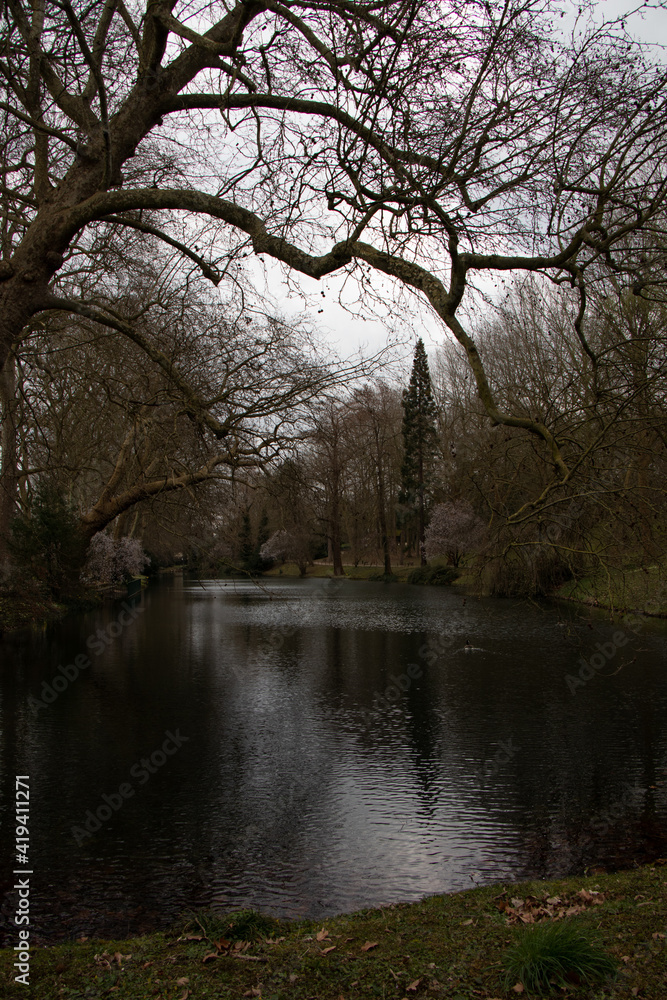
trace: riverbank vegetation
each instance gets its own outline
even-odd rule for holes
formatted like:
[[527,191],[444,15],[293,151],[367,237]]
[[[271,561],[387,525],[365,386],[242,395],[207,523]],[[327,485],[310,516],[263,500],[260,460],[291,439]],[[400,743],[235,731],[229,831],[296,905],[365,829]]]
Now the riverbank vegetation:
[[[160,996],[167,1000],[236,1000],[241,997],[263,997],[267,1000],[355,1000],[359,998],[442,998],[446,1000],[507,1000],[519,996],[552,995],[567,1000],[663,1000],[667,969],[667,868],[656,864],[628,871],[492,886],[315,921],[279,921],[247,913],[198,913],[185,918],[172,931],[128,940],[66,942],[34,950],[31,955],[31,983],[42,1000],[99,1000],[103,997],[134,1000]],[[525,952],[531,930],[551,927],[570,927],[569,941],[559,940],[558,952],[564,963],[562,982],[544,983],[544,990],[529,992],[517,974],[517,947]],[[4,997],[22,996],[26,987],[13,983],[13,952],[4,950],[0,962],[0,982]],[[530,961],[524,973],[546,966],[555,949],[550,941],[530,948]],[[586,982],[586,971],[599,972]]]

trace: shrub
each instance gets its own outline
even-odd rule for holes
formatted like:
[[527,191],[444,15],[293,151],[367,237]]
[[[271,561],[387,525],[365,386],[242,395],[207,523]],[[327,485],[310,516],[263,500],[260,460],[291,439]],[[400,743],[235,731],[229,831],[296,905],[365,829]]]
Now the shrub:
[[435,506],[425,536],[425,547],[427,559],[431,559],[438,556],[446,556],[449,563],[454,566],[458,566],[463,556],[479,547],[485,536],[484,524],[467,501],[460,499]]
[[10,551],[18,566],[42,584],[46,584],[54,598],[59,599],[66,584],[72,585],[76,579],[84,554],[84,541],[74,507],[57,485],[43,482],[38,484],[28,509],[16,517],[12,523],[10,537]]
[[408,584],[429,585],[451,585],[460,575],[458,570],[453,566],[428,565],[424,567],[418,567],[411,571],[407,578]]
[[516,943],[508,949],[504,963],[506,971],[506,984],[507,988],[519,981],[529,993],[551,993],[555,987],[565,987],[580,983],[590,983],[612,975],[616,969],[616,962],[602,948],[579,930],[565,921],[554,922],[548,921],[520,931]]
[[82,576],[86,579],[104,584],[112,584],[125,582],[131,577],[139,575],[149,561],[138,539],[126,538],[114,539],[101,531],[92,537],[86,563]]

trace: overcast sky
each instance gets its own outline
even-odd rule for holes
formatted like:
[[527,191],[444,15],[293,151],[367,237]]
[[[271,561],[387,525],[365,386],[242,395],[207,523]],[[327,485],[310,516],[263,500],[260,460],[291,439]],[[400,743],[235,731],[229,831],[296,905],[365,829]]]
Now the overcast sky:
[[[344,356],[355,355],[363,346],[367,353],[379,351],[387,341],[390,326],[395,336],[405,342],[405,347],[396,353],[409,363],[414,342],[420,335],[423,339],[430,355],[448,335],[443,326],[425,305],[414,320],[406,314],[390,320],[387,327],[368,316],[364,319],[356,309],[352,315],[337,305],[337,298],[343,283],[338,275],[332,275],[319,282],[300,275],[299,283],[309,297],[307,301],[289,290],[276,263],[266,259],[265,265],[256,273],[258,290],[266,279],[266,292],[272,297],[277,309],[287,317],[306,313],[310,322],[319,330],[332,348]],[[625,25],[627,31],[638,40],[656,46],[667,46],[667,2],[655,4],[627,18]],[[595,11],[600,20],[619,17],[639,8],[639,3],[629,4],[623,0],[599,0]],[[388,302],[392,297],[392,283],[381,275],[372,275],[373,285]],[[353,288],[341,293],[352,305],[354,298]],[[572,10],[576,13],[578,4],[571,3]]]

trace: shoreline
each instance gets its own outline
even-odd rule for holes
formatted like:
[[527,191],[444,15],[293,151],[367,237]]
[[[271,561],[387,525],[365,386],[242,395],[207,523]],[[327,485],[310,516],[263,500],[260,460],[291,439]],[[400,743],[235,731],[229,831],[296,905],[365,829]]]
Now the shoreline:
[[[107,600],[119,600],[127,596],[126,588],[106,588],[102,590],[89,590],[83,597],[67,603],[60,603],[39,595],[20,597],[10,594],[0,594],[0,641],[6,636],[15,635],[23,630],[61,621],[71,614],[91,610],[102,605]],[[437,581],[408,582],[407,577],[420,566],[397,566],[389,577],[383,574],[383,566],[343,567],[348,571],[342,576],[333,576],[332,565],[318,562],[311,568],[316,570],[301,577],[296,566],[288,563],[261,573],[233,573],[218,575],[212,579],[319,579],[390,584],[395,583],[417,586],[459,588],[463,591],[472,585],[463,571],[459,578],[447,582]],[[510,595],[485,593],[478,596],[563,602],[602,611],[610,611],[615,618],[630,614],[667,621],[667,609],[653,610],[632,604],[613,604],[592,596],[563,594],[562,587],[554,593],[536,598],[514,598]],[[155,576],[167,576],[182,573],[197,573],[185,566],[162,567]],[[471,596],[473,592],[466,590],[465,596]]]
[[[575,983],[559,996],[570,998],[632,998],[663,1000],[667,969],[667,861],[659,859],[652,863],[620,871],[593,873],[546,880],[504,881],[451,894],[431,896],[415,903],[392,903],[378,908],[316,920],[278,920],[249,911],[199,912],[179,922],[169,931],[113,940],[83,938],[35,948],[30,955],[30,983],[39,982],[39,1000],[53,1000],[64,995],[100,997],[113,994],[131,1000],[157,995],[178,999],[264,997],[274,1000],[335,1000],[362,997],[442,997],[451,1000],[508,1000],[523,992],[504,980],[503,963],[509,944],[534,924],[565,920],[582,931],[593,934],[619,967],[615,981],[593,986]],[[0,950],[0,980],[4,997],[25,996],[24,987],[13,982],[12,947]]]

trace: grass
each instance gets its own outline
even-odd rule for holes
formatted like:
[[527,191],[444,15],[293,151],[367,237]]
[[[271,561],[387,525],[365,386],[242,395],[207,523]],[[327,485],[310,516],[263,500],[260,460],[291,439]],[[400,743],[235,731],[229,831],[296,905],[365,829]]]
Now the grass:
[[[374,582],[392,582],[435,585],[452,584],[460,575],[460,571],[453,567],[436,564],[424,567],[409,565],[394,565],[390,575],[385,575],[383,566],[344,566],[346,579]],[[299,575],[298,569],[294,564],[286,563],[280,566],[275,566],[262,575],[269,576],[295,577]],[[333,566],[317,564],[308,567],[306,577],[311,578],[333,577]]]
[[577,580],[569,581],[561,586],[555,596],[591,605],[612,609],[618,611],[633,611],[667,618],[667,566],[653,565],[651,566],[628,566],[624,570],[614,569]]
[[544,994],[553,992],[556,987],[566,988],[573,983],[589,984],[610,977],[616,972],[617,962],[570,921],[558,921],[548,920],[520,930],[515,943],[508,951],[504,960],[506,972],[505,984],[508,988],[519,982],[528,993]]
[[172,931],[128,940],[67,942],[33,951],[30,989],[14,983],[13,950],[0,951],[0,996],[9,1000],[33,995],[40,1000],[237,1000],[248,996],[268,1000],[413,1000],[514,1000],[528,985],[506,977],[521,920],[535,921],[540,928],[551,926],[555,918],[569,911],[565,922],[588,938],[593,933],[620,968],[617,979],[596,984],[566,978],[557,995],[567,1000],[666,1000],[667,869],[656,864],[620,873],[484,887],[450,895],[431,897],[416,904],[399,904],[316,921],[278,921],[251,912],[189,914]]
[[411,571],[406,582],[413,584],[428,585],[451,585],[458,578],[460,574],[458,569],[452,566],[436,564],[416,568]]
[[[345,578],[353,580],[372,581],[384,581],[389,579],[393,582],[406,582],[409,574],[415,568],[411,566],[394,566],[391,578],[385,577],[383,566],[358,566],[344,565]],[[272,577],[299,577],[299,570],[295,564],[286,563],[282,565],[276,565],[261,575]],[[333,568],[331,564],[327,565],[317,563],[308,567],[306,575],[309,578],[320,578],[333,577]]]

